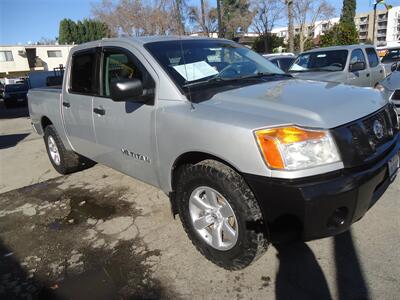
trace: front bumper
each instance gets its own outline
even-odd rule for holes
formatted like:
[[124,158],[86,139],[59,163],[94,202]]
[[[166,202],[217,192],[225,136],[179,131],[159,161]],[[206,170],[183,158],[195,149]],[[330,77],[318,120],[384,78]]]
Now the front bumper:
[[366,167],[341,170],[325,174],[294,180],[275,179],[259,176],[244,174],[245,179],[256,196],[269,225],[271,237],[274,242],[276,232],[282,231],[282,227],[296,231],[301,234],[301,239],[305,241],[338,234],[348,229],[350,225],[360,219],[376,202],[383,194],[394,178],[389,178],[388,163],[395,155],[399,155],[400,145],[400,135],[398,135],[397,143],[383,158],[373,164]]

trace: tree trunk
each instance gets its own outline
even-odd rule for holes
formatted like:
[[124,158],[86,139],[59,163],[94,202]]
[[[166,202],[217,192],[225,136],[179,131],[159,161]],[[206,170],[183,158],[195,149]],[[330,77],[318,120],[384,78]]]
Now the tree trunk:
[[207,37],[209,37],[209,33],[208,28],[206,24],[205,9],[204,4],[204,0],[199,1],[201,2],[201,15],[202,25],[204,33]]
[[181,11],[182,11],[182,0],[177,0],[175,1],[176,7],[176,13],[178,25],[178,30],[180,35],[184,35],[185,33],[184,23],[183,23]]
[[294,52],[294,36],[293,17],[293,0],[286,0],[287,7],[288,13],[288,40],[289,52]]
[[304,29],[305,25],[303,24],[301,24],[300,27],[299,45],[299,50],[301,54],[304,50],[304,40],[305,42],[304,33],[305,35]]
[[225,34],[224,33],[223,25],[222,21],[221,6],[220,0],[217,0],[217,5],[218,21],[218,37],[220,38],[224,38]]
[[265,53],[268,53],[269,52],[268,45],[268,35],[266,34],[264,34],[263,38],[264,42],[264,46],[265,50],[264,48]]

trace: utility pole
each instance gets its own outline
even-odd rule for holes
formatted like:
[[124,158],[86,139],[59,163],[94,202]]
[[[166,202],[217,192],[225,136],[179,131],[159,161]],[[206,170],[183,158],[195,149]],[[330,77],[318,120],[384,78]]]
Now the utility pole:
[[293,16],[293,0],[285,0],[287,6],[288,16],[288,38],[289,52],[294,52],[294,35]]
[[220,1],[222,0],[217,0],[217,6],[218,22],[218,37],[220,38],[224,38],[224,32],[222,20],[221,7]]
[[385,5],[386,9],[389,10],[393,7],[392,6],[385,3],[384,4],[384,0],[375,0],[374,3],[374,13],[373,22],[373,26],[372,41],[374,45],[375,43],[375,39],[376,21],[376,15],[377,5],[381,3]]

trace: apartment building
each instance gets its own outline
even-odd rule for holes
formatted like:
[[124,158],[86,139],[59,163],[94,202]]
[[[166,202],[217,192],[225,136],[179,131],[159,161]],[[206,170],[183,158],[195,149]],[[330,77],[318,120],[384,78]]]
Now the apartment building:
[[57,68],[61,65],[65,66],[69,52],[73,45],[0,45],[0,78],[7,77],[9,78],[21,76],[26,76],[29,72],[36,71],[51,71]]
[[[392,44],[400,43],[400,5],[389,10],[377,10],[375,25],[375,46],[388,46]],[[371,12],[357,14],[355,18],[355,22],[359,35],[360,42],[365,43],[373,40],[373,29],[374,11],[369,11]],[[339,18],[334,18],[324,21],[318,21],[313,25],[308,25],[305,34],[309,37],[314,39],[323,34],[335,24],[339,22]],[[276,36],[287,38],[288,34],[287,27],[281,27],[272,29],[272,33],[278,35]],[[300,28],[295,25],[295,34],[300,33]]]

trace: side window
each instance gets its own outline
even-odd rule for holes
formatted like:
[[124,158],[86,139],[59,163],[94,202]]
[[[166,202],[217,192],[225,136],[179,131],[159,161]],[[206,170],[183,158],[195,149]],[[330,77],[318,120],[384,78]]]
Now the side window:
[[370,67],[374,67],[378,65],[379,65],[379,59],[377,55],[375,50],[372,48],[366,48],[366,51]]
[[134,62],[132,58],[126,54],[121,52],[104,52],[103,69],[103,95],[107,97],[110,96],[110,86],[111,82],[116,81],[123,79],[130,79],[135,78],[139,79],[143,81],[143,77],[142,72],[137,62]]
[[360,49],[356,49],[354,50],[353,50],[351,55],[350,64],[359,63],[357,62],[362,62],[366,63],[365,57],[363,51]]
[[96,54],[93,50],[93,52],[78,53],[72,56],[71,80],[70,87],[71,92],[86,94],[97,94],[96,73]]

